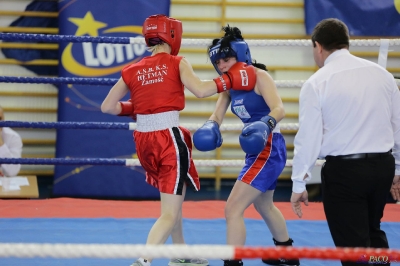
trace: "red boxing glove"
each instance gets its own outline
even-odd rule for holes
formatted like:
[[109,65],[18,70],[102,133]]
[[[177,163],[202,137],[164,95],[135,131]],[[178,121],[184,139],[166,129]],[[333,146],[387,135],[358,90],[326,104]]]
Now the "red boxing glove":
[[222,74],[222,75],[212,80],[216,83],[217,87],[217,92],[220,93],[229,90],[232,86],[231,87],[231,82],[230,77],[226,74]]
[[131,99],[127,100],[129,101],[120,101],[119,103],[121,106],[121,112],[117,115],[120,116],[129,116],[133,118],[134,120],[134,110],[133,105],[131,101]]
[[243,90],[248,91],[253,90],[256,84],[256,71],[255,67],[251,65],[247,65],[246,63],[242,62],[237,62],[231,67],[227,73],[222,75],[219,77],[214,79],[214,81],[217,85],[217,89],[218,93],[220,93],[229,89],[238,90]]
[[232,88],[230,89],[237,90],[243,90],[248,91],[253,90],[256,84],[256,68],[252,65],[247,65],[246,63],[242,62],[238,62],[232,66],[227,73],[229,76],[231,83]]

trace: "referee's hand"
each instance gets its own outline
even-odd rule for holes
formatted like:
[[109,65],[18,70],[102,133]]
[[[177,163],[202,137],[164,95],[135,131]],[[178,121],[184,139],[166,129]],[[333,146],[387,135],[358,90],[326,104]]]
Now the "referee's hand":
[[400,201],[400,175],[395,175],[393,181],[390,191],[392,196],[394,200],[399,201]]
[[302,217],[301,201],[302,203],[303,201],[305,205],[308,206],[308,194],[307,190],[305,190],[301,193],[298,193],[292,192],[291,199],[291,203],[292,209],[296,215],[300,218]]

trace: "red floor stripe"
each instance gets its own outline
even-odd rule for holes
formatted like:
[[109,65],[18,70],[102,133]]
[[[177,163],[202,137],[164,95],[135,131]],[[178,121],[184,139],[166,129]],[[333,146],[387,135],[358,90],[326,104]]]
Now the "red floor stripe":
[[[84,199],[62,198],[55,198],[53,199],[25,200],[0,200],[0,218],[102,218],[106,217],[113,218],[158,218],[160,210],[160,201],[125,201]],[[224,218],[224,211],[225,201],[186,201],[183,206],[183,214],[184,218],[199,219],[211,219]],[[322,203],[310,203],[308,207],[303,205],[303,220],[325,220]],[[400,204],[387,204],[382,222],[400,222]],[[279,202],[275,205],[280,209],[287,220],[295,220],[300,219],[294,215],[289,202]],[[261,219],[259,215],[252,205],[245,213],[245,218]]]

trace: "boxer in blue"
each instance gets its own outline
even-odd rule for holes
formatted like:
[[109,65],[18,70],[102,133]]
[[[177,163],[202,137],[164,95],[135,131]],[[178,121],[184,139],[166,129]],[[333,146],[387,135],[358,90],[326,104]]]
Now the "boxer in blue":
[[[239,29],[227,26],[223,28],[225,35],[219,39],[214,39],[208,50],[211,62],[219,74],[226,77],[225,73],[239,61],[256,67],[256,80],[249,80],[245,82],[255,83],[254,89],[249,91],[230,89],[220,94],[214,112],[206,123],[193,134],[194,146],[201,151],[208,151],[216,149],[222,145],[222,138],[219,128],[230,104],[232,112],[242,120],[244,126],[239,138],[240,145],[245,153],[245,165],[241,171],[227,201],[225,212],[227,227],[227,245],[245,246],[246,232],[244,220],[244,212],[252,203],[266,223],[272,235],[276,246],[292,246],[293,241],[289,236],[285,220],[281,212],[273,203],[273,196],[278,178],[286,164],[286,148],[285,141],[279,129],[279,122],[284,118],[285,113],[282,101],[278,94],[276,86],[265,65],[260,63],[252,62],[250,51],[248,45],[244,40]],[[299,260],[282,258],[277,260],[263,259],[263,262],[269,265],[300,265]],[[243,266],[242,260],[224,260],[224,266]]]

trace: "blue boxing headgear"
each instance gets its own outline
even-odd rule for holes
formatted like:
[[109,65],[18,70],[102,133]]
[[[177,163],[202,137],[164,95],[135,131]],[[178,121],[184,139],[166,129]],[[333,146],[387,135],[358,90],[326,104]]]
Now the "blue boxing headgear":
[[215,69],[220,75],[222,74],[219,70],[216,64],[217,60],[229,57],[234,57],[236,58],[238,62],[243,62],[248,64],[248,65],[252,64],[250,50],[247,43],[243,40],[241,39],[237,39],[239,40],[231,41],[230,43],[230,47],[226,47],[221,50],[220,48],[221,42],[221,40],[213,47],[209,49],[209,56],[212,63]]

